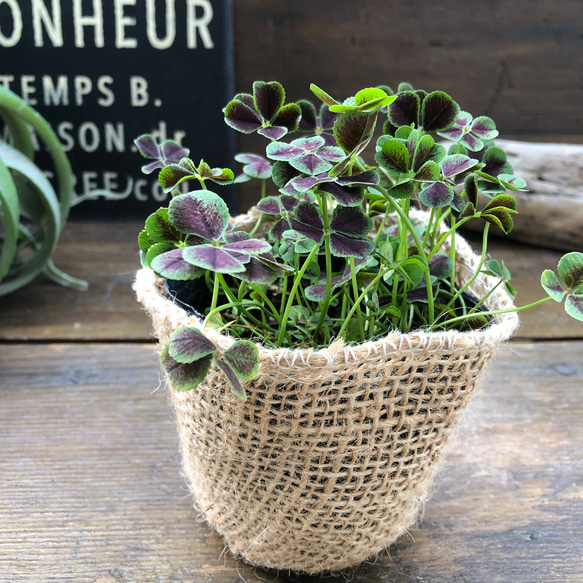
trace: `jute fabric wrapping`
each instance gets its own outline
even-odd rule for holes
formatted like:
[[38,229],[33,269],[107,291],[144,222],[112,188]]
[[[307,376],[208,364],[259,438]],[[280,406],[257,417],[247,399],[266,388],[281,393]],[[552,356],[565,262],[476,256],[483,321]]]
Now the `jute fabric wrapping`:
[[[169,391],[178,424],[184,472],[195,498],[195,505],[208,522],[223,536],[232,553],[258,566],[312,573],[341,570],[358,564],[389,546],[414,522],[426,498],[445,446],[496,347],[511,336],[519,321],[515,313],[500,315],[487,330],[464,333],[458,332],[391,334],[379,340],[348,347],[339,340],[323,350],[266,349],[260,346],[259,375],[245,386],[249,398],[245,404],[231,393],[223,376],[213,367],[203,385],[191,392]],[[201,322],[167,298],[160,281],[149,268],[138,271],[135,287],[139,299],[150,316],[161,345],[168,341],[173,330],[182,325],[201,326]],[[457,236],[458,259],[462,280],[478,260],[465,241]],[[487,304],[492,310],[513,307],[510,297],[498,288]],[[481,275],[473,285],[473,293],[481,297],[496,281]],[[210,329],[207,334],[219,347],[226,348],[235,340]]]

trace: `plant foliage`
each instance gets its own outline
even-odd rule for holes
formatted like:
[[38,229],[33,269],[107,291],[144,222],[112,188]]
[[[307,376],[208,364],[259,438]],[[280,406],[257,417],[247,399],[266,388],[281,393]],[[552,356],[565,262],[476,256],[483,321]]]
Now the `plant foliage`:
[[[220,196],[207,189],[207,183],[224,184],[235,179],[232,171],[194,163],[179,145],[157,144],[147,135],[136,140],[141,152],[153,161],[144,170],[160,168],[159,181],[172,196],[169,205],[149,217],[139,238],[142,262],[171,283],[193,281],[210,297],[208,304],[192,306],[204,319],[202,326],[225,327],[236,340],[231,349],[222,353],[196,328],[179,329],[162,353],[162,361],[175,385],[181,390],[197,386],[213,363],[223,372],[237,395],[245,396],[239,381],[251,378],[257,373],[258,355],[251,340],[268,347],[323,347],[339,337],[347,343],[363,342],[397,330],[468,330],[490,325],[497,312],[488,309],[488,296],[474,299],[467,291],[480,272],[498,280],[490,293],[501,285],[514,298],[508,267],[487,257],[487,243],[490,226],[509,234],[518,208],[512,192],[526,188],[523,180],[515,176],[504,152],[491,141],[498,135],[494,122],[484,115],[474,118],[443,91],[424,92],[402,83],[396,92],[386,87],[368,87],[340,102],[316,85],[310,86],[320,105],[305,100],[286,105],[284,88],[277,82],[255,82],[252,94],[238,94],[224,109],[226,124],[245,134],[256,132],[268,140],[264,154],[242,153],[235,158],[244,166],[236,181],[260,180],[261,197],[255,206],[256,223],[248,232],[236,229]],[[569,253],[559,262],[558,275],[547,269],[541,281],[548,295],[536,304],[552,299],[565,302],[565,310],[575,318],[583,319],[583,253]],[[483,221],[484,242],[480,261],[475,273],[461,284],[456,276],[455,232],[471,219]],[[183,195],[176,187],[194,179],[200,187]],[[428,221],[416,221],[412,208],[426,209]],[[449,139],[449,147],[439,141]]]

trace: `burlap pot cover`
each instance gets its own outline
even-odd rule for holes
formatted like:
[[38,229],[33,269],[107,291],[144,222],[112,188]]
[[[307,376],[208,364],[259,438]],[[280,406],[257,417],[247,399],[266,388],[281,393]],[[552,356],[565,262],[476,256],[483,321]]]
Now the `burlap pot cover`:
[[[190,392],[169,390],[179,430],[183,468],[195,498],[195,506],[223,537],[233,554],[262,567],[313,573],[342,570],[368,559],[393,543],[415,520],[426,497],[445,446],[496,347],[509,338],[519,323],[516,313],[499,315],[492,326],[484,331],[394,334],[356,346],[345,346],[340,340],[323,350],[266,349],[260,346],[259,376],[245,385],[249,400],[245,403],[233,396],[222,374],[213,367],[204,384]],[[134,286],[139,300],[151,317],[161,345],[167,342],[173,330],[182,325],[202,325],[165,296],[161,282],[150,269],[139,270]],[[478,260],[459,235],[456,242],[461,279]],[[487,304],[492,310],[512,307],[510,296],[498,288]],[[497,281],[481,275],[470,290],[479,298]],[[218,345],[226,349],[234,339],[211,330],[206,333]]]

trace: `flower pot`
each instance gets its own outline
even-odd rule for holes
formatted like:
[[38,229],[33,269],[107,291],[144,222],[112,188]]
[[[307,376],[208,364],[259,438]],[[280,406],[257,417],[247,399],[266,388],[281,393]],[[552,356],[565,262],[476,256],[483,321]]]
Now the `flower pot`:
[[[169,387],[179,432],[184,471],[199,509],[235,555],[258,566],[312,573],[335,571],[354,566],[388,547],[414,522],[426,498],[444,449],[497,346],[509,339],[519,322],[515,313],[499,315],[486,330],[468,332],[392,333],[383,338],[351,347],[339,340],[322,350],[266,349],[260,346],[259,376],[244,385],[249,399],[246,404],[233,395],[222,374],[213,367],[198,389],[180,393]],[[162,283],[149,268],[138,271],[135,287],[138,298],[152,318],[156,335],[164,345],[175,328],[182,326],[201,326],[201,322],[166,297]],[[459,272],[463,278],[478,261],[462,237],[457,237]],[[505,309],[513,306],[505,291],[496,290],[488,300],[489,309]],[[496,281],[480,274],[470,291],[481,298]],[[235,340],[209,329],[208,337],[224,350]]]

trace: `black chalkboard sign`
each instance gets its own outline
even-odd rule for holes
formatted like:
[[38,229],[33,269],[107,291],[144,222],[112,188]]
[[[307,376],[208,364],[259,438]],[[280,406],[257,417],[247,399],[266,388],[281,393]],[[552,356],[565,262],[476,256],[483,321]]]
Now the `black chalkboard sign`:
[[[77,194],[99,189],[128,193],[122,201],[95,200],[82,203],[71,212],[74,217],[144,218],[167,200],[154,174],[145,177],[139,170],[146,161],[135,150],[133,140],[142,133],[151,132],[163,139],[173,137],[188,147],[195,162],[203,158],[212,166],[231,167],[234,148],[233,132],[224,124],[221,110],[233,95],[232,0],[0,0],[0,84],[8,87],[32,105],[49,121],[67,152],[75,172]],[[216,187],[217,192],[233,207],[232,193],[226,188]],[[38,164],[43,168],[43,153],[39,152]]]

